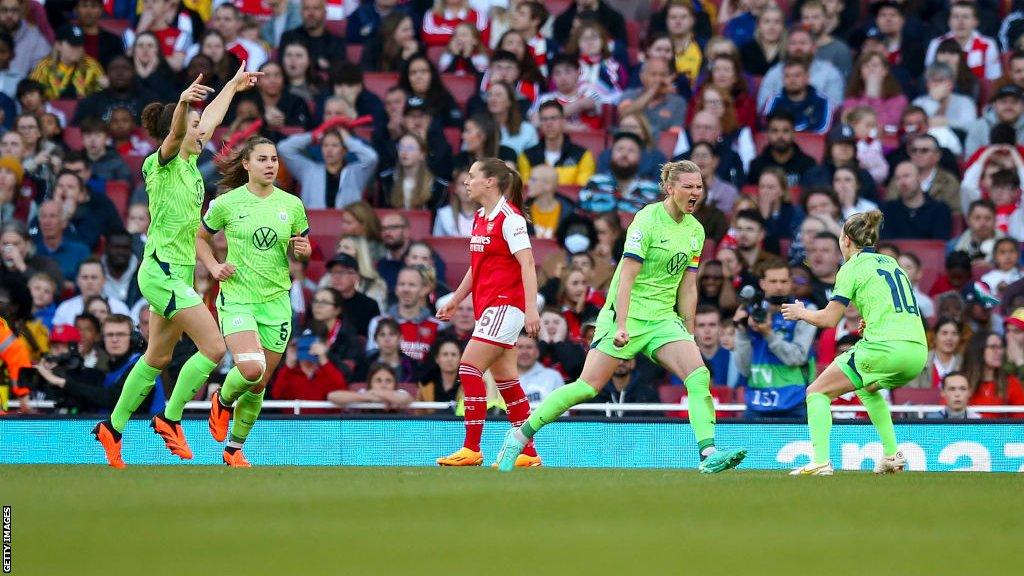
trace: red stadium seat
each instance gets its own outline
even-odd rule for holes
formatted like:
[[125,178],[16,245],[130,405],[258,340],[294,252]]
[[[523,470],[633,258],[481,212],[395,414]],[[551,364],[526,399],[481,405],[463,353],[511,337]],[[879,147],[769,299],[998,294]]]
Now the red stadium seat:
[[[824,156],[826,139],[824,135],[799,132],[794,134],[795,142],[803,152],[816,160],[816,162],[821,163]],[[755,133],[755,146],[758,151],[763,150],[768,143],[768,135],[766,131]]]
[[664,404],[677,404],[681,402],[681,399],[685,391],[685,387],[676,385],[663,385],[658,387],[658,391],[660,402]]
[[558,188],[558,193],[573,201],[575,203],[579,203],[579,196],[581,187],[576,185],[559,185]]
[[[993,269],[992,263],[983,260],[973,261],[972,268],[972,279],[975,281],[980,281],[981,277]],[[988,287],[994,291],[999,287],[995,286]]]
[[345,38],[347,34],[347,20],[342,19],[340,20],[327,20],[325,23],[325,29],[331,34],[343,38]]
[[439,65],[440,57],[443,55],[448,46],[444,45],[442,46],[431,46],[427,48],[427,58],[436,66],[440,67]]
[[132,26],[131,21],[126,19],[121,19],[103,18],[98,23],[99,27],[119,36],[123,36],[124,32]]
[[361,61],[361,57],[363,52],[364,46],[361,44],[348,44],[346,47],[346,55],[349,62],[352,63],[359,64]]
[[105,182],[106,194],[115,206],[122,219],[126,221],[131,192],[131,185],[128,181],[113,180]]
[[623,229],[627,229],[633,220],[635,216],[634,214],[620,211],[619,213],[620,221]]
[[307,209],[306,211],[311,233],[321,235],[333,234],[337,235],[337,231],[340,225],[341,209]]
[[50,102],[50,105],[64,114],[67,123],[70,124],[76,112],[79,100],[75,99],[57,99]]
[[83,147],[82,136],[80,128],[76,126],[69,126],[63,130],[63,136],[65,144],[72,150],[81,151]]
[[664,154],[667,159],[672,159],[674,156],[674,152],[678,138],[678,132],[675,132],[666,130],[660,133],[657,144],[657,149]]
[[401,383],[397,385],[399,389],[404,390],[409,393],[411,397],[415,399],[418,394],[418,386],[413,383]]
[[441,77],[443,83],[452,95],[459,106],[466,111],[468,100],[479,93],[479,84],[477,78],[471,75],[461,76],[450,74],[442,74]]
[[319,249],[325,260],[332,258],[335,253],[335,248],[337,244],[338,236],[336,233],[324,234],[318,234],[311,231],[309,238],[313,244],[315,249]]
[[547,0],[545,4],[552,17],[556,17],[566,11],[573,2],[573,0]]
[[390,72],[366,72],[364,75],[364,86],[369,91],[384,99],[389,89],[398,83],[398,74]]
[[939,389],[925,388],[910,388],[904,387],[892,390],[892,403],[895,405],[918,405],[941,404],[942,402]]
[[[319,282],[326,272],[326,264],[324,260],[310,260],[307,265],[305,273],[307,278],[314,282]],[[326,253],[324,258],[327,258]]]
[[596,163],[597,157],[608,147],[607,134],[603,129],[598,131],[590,131],[573,133],[570,137],[572,142],[587,149],[593,154]]
[[447,143],[454,153],[457,153],[461,148],[461,130],[457,127],[444,127],[443,132]]
[[945,242],[940,240],[895,240],[891,242],[900,248],[901,252],[912,252],[922,261],[922,275],[919,285],[922,292],[927,293],[940,275],[944,273],[945,251]]
[[399,212],[405,215],[410,224],[410,237],[414,240],[422,240],[428,238],[432,232],[432,212],[428,210],[406,210],[384,209],[376,209],[377,216],[382,219],[386,215]]
[[133,178],[133,182],[136,184],[142,182],[141,169],[146,157],[145,156],[131,155],[125,155],[123,157],[130,170]]
[[278,131],[285,136],[292,136],[298,134],[304,133],[306,131],[304,127],[300,126],[282,126]]

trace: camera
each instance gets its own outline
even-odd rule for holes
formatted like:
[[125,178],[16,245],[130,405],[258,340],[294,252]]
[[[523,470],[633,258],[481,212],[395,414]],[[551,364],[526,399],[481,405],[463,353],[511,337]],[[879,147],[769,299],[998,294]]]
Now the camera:
[[745,285],[740,291],[739,296],[741,303],[745,308],[752,319],[759,324],[764,323],[768,317],[768,309],[769,303],[765,298],[764,292],[757,288],[751,285]]
[[60,355],[49,354],[45,355],[44,359],[54,365],[55,369],[64,371],[65,373],[75,371],[83,367],[84,360],[79,352],[77,343],[69,343],[69,351]]

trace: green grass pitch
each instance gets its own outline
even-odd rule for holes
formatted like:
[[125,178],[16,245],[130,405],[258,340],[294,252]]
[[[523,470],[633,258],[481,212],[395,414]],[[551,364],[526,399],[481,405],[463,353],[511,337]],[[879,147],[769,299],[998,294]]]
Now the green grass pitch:
[[13,574],[56,576],[65,574],[140,575],[460,574],[490,576],[498,574],[702,574],[804,574],[876,576],[886,574],[998,575],[1024,573],[1024,476],[1009,474],[912,473],[886,477],[844,472],[832,478],[790,478],[782,472],[737,471],[706,477],[691,471],[595,469],[536,469],[504,474],[488,469],[266,467],[242,470],[202,466],[134,467],[121,471],[95,466],[1,466],[0,504],[13,506]]

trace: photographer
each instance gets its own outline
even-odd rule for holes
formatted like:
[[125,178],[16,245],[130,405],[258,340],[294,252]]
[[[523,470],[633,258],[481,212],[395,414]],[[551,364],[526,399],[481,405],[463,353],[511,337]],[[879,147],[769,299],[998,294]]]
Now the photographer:
[[[111,314],[102,325],[102,341],[109,358],[107,370],[101,371],[84,367],[83,360],[77,349],[78,333],[74,328],[69,326],[56,326],[51,337],[51,353],[35,367],[40,377],[38,384],[45,383],[54,388],[58,398],[58,407],[80,414],[108,414],[117,401],[125,379],[131,368],[141,356],[141,343],[135,338],[131,319],[125,315]],[[149,413],[160,413],[165,400],[162,383],[159,377],[151,395],[152,400],[144,400],[142,404],[151,403]]]
[[[740,292],[744,302],[733,317],[737,327],[734,356],[736,365],[740,373],[749,379],[745,396],[747,407],[745,418],[806,418],[805,389],[815,375],[815,371],[811,351],[816,329],[808,324],[784,320],[781,311],[781,304],[792,302],[790,272],[787,263],[780,259],[766,261],[762,266],[759,283],[761,293],[749,286]],[[805,303],[809,310],[813,308],[813,304]]]

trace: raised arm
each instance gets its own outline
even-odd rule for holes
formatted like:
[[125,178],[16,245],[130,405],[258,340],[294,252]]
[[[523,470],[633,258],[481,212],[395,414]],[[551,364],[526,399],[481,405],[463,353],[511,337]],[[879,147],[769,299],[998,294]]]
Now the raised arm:
[[190,103],[198,103],[204,101],[207,96],[212,93],[213,89],[201,84],[203,75],[199,74],[194,82],[187,87],[181,94],[173,113],[170,131],[161,144],[159,151],[159,159],[161,164],[165,164],[178,154],[187,129],[189,107]]
[[201,116],[200,127],[202,142],[204,146],[209,142],[214,132],[221,124],[235,94],[242,92],[256,85],[259,77],[263,76],[263,72],[247,72],[245,68],[246,64],[244,60],[233,78],[226,83],[222,91],[206,108]]

